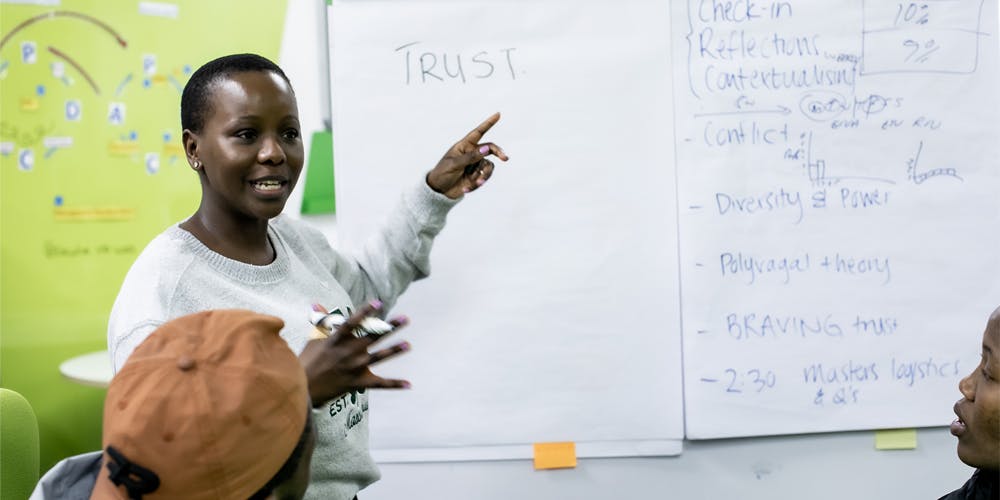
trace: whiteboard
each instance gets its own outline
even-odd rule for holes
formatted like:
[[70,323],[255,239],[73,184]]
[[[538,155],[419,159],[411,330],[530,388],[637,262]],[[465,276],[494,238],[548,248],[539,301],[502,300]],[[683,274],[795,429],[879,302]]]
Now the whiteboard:
[[453,210],[432,252],[432,278],[413,284],[392,311],[410,315],[413,324],[400,334],[415,345],[412,353],[377,367],[380,375],[405,377],[414,384],[410,391],[372,393],[371,445],[377,460],[530,458],[532,442],[575,441],[579,456],[679,454],[683,430],[677,225],[667,3],[644,0],[610,2],[558,0],[541,2],[333,1],[329,16],[332,115],[337,183],[337,244],[358,246],[395,203],[395,195],[420,180],[449,146],[496,110],[504,115],[488,137],[511,155],[484,188],[470,195]]
[[741,9],[712,8],[713,2],[690,1],[672,3],[682,293],[686,432],[692,439],[882,428],[936,426],[951,422],[958,381],[976,366],[985,319],[1000,300],[1000,178],[998,138],[996,3],[979,0],[904,2],[886,1],[732,3]]
[[413,315],[415,352],[385,367],[413,380],[418,390],[374,396],[373,443],[378,458],[405,460],[414,449],[433,459],[472,449],[463,459],[520,456],[531,442],[567,440],[594,444],[606,454],[663,453],[678,436],[696,439],[947,425],[958,380],[975,367],[984,320],[1000,300],[1000,196],[997,77],[996,1],[975,0],[915,2],[675,2],[377,1],[343,1],[331,8],[331,72],[338,189],[338,235],[356,244],[390,207],[384,195],[399,192],[435,163],[445,148],[485,116],[499,109],[505,116],[489,137],[512,154],[488,186],[455,209],[433,253],[434,276],[409,290],[395,310]]

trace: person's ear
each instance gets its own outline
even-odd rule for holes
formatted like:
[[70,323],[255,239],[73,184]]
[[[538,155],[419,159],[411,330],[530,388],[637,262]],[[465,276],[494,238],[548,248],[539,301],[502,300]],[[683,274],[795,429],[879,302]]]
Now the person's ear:
[[198,138],[196,134],[188,129],[185,129],[182,134],[182,140],[186,157],[191,168],[196,171],[200,171],[202,169],[203,165],[198,157],[197,146]]

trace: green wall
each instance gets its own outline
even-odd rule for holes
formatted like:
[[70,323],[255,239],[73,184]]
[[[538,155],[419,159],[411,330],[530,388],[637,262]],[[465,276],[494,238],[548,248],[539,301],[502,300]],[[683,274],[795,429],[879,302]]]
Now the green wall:
[[179,114],[180,92],[190,73],[207,60],[231,52],[256,52],[277,61],[287,2],[270,0],[178,0],[167,4],[177,9],[142,13],[139,1],[63,0],[55,7],[0,3],[0,385],[24,394],[39,417],[42,472],[66,456],[99,449],[104,390],[76,384],[62,378],[57,366],[69,357],[106,348],[107,316],[128,267],[148,241],[167,226],[193,213],[199,198],[198,180],[184,159],[180,141]]

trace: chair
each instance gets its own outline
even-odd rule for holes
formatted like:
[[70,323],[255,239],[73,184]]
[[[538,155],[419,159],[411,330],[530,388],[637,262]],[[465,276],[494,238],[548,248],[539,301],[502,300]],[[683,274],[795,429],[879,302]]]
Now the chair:
[[40,455],[38,425],[36,416],[28,401],[20,394],[12,390],[0,388],[0,500],[24,500],[30,496],[39,478]]

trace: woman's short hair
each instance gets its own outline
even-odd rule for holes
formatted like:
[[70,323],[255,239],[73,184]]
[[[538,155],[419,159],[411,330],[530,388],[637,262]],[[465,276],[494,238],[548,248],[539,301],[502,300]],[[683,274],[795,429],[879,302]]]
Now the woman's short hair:
[[181,128],[200,133],[206,118],[212,112],[211,93],[211,86],[216,82],[237,73],[250,72],[272,72],[278,75],[292,88],[290,81],[287,76],[278,65],[266,58],[256,54],[246,53],[224,56],[205,63],[193,73],[182,91],[181,104]]

